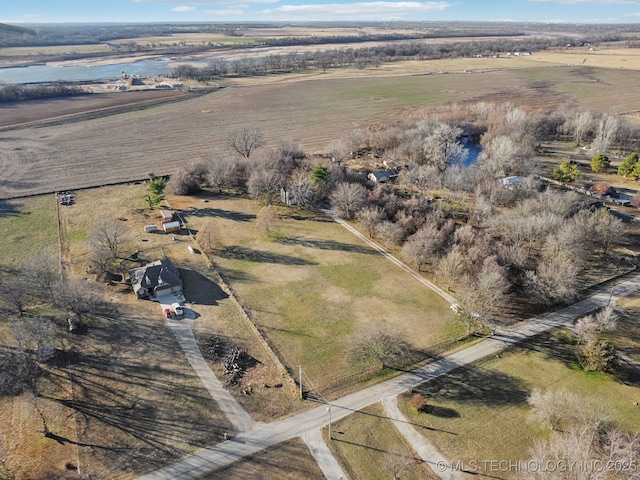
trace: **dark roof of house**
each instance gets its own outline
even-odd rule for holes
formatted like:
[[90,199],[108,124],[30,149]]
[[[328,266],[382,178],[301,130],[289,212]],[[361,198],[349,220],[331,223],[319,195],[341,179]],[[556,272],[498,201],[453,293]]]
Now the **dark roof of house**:
[[386,169],[381,171],[371,172],[371,174],[375,179],[377,181],[386,181],[398,177],[399,173],[399,170],[396,166],[392,168]]
[[168,259],[156,261],[139,268],[133,269],[129,271],[132,286],[136,292],[142,288],[152,291],[158,287],[165,287],[182,286],[182,281],[177,270]]

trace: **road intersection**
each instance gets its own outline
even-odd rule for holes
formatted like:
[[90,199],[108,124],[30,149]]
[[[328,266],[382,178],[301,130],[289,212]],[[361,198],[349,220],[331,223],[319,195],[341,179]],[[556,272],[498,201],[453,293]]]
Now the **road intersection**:
[[[640,290],[640,274],[622,283],[555,312],[541,316],[507,331],[503,331],[469,347],[386,381],[330,402],[332,410],[332,420],[336,421],[388,397],[394,397],[423,383],[445,375],[456,369],[497,353],[510,346],[515,345],[552,328],[572,325],[575,319],[622,297]],[[220,444],[206,448],[173,464],[142,476],[137,480],[171,480],[190,479],[216,470],[282,442],[297,437],[309,437],[309,433],[328,425],[327,407],[323,404],[313,409],[272,423],[255,425],[250,430],[242,431],[235,437]]]

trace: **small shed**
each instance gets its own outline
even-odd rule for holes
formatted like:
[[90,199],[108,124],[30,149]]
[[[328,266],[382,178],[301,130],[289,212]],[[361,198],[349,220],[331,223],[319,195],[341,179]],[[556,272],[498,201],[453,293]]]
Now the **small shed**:
[[149,225],[146,225],[144,228],[145,233],[149,233],[156,232],[158,229],[157,225],[153,224]]
[[396,167],[390,168],[380,171],[373,172],[369,173],[368,178],[372,183],[385,183],[394,180],[399,176],[399,169]]
[[181,228],[180,222],[178,221],[172,221],[167,223],[163,223],[163,229],[165,233],[173,233],[178,232]]
[[526,177],[518,176],[511,176],[500,179],[500,182],[503,187],[509,190],[513,190],[525,184],[527,180]]
[[171,211],[164,209],[160,211],[160,214],[163,222],[166,220],[171,221],[173,218],[173,214]]

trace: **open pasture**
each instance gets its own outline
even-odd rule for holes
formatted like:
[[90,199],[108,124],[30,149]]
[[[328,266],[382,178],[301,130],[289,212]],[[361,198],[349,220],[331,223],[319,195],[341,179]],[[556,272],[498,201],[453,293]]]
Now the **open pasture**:
[[[597,372],[584,372],[576,363],[574,339],[566,330],[559,330],[535,338],[531,343],[476,364],[458,369],[447,376],[425,384],[413,390],[422,394],[431,408],[431,413],[418,413],[410,405],[410,394],[399,397],[399,405],[411,422],[423,427],[418,430],[437,446],[447,459],[455,463],[462,461],[469,466],[474,460],[479,467],[478,474],[490,474],[482,469],[481,459],[516,461],[529,459],[529,450],[537,439],[545,438],[549,433],[530,420],[530,409],[526,399],[534,389],[547,390],[565,390],[588,402],[604,406],[610,411],[612,426],[628,431],[637,431],[640,427],[640,408],[635,403],[640,393],[637,373],[628,367],[621,370],[621,378]],[[516,473],[512,472],[502,478],[517,478]]]
[[[160,175],[175,173],[178,167],[206,157],[216,150],[229,151],[225,141],[228,133],[244,126],[260,127],[268,144],[273,146],[283,139],[295,140],[309,153],[323,151],[330,141],[356,128],[393,122],[416,107],[444,102],[509,101],[532,108],[553,107],[574,98],[583,106],[609,110],[614,106],[623,104],[627,110],[640,110],[640,91],[635,87],[640,79],[640,72],[579,67],[559,67],[538,69],[516,69],[467,74],[421,75],[333,79],[324,80],[321,76],[313,80],[222,89],[206,96],[182,102],[70,124],[0,132],[0,198],[85,187],[144,178],[151,172]],[[620,96],[621,91],[627,92],[624,100]]]
[[423,353],[436,343],[461,337],[465,329],[454,317],[448,303],[338,225],[323,216],[308,216],[281,209],[282,220],[278,230],[278,240],[268,239],[255,228],[255,217],[261,207],[249,199],[212,197],[210,201],[187,219],[196,230],[204,218],[213,218],[225,249],[213,258],[217,268],[230,284],[247,311],[289,370],[296,371],[301,364],[306,375],[323,394],[322,386],[363,370],[363,366],[350,362],[345,353],[354,334],[370,323],[385,323],[407,340],[412,348]]

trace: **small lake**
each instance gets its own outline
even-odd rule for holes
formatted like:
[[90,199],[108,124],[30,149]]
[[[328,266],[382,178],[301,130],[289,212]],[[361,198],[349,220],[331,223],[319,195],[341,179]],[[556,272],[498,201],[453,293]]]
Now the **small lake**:
[[145,61],[122,63],[107,65],[90,65],[86,66],[78,65],[61,66],[43,65],[35,65],[23,67],[0,68],[0,83],[33,83],[63,81],[89,81],[111,79],[119,79],[123,70],[127,75],[146,76],[152,76],[166,74],[170,74],[173,69],[168,60],[154,60],[152,61]]

